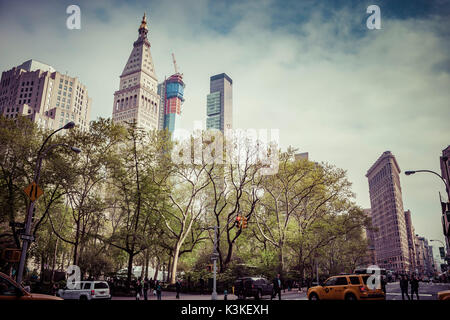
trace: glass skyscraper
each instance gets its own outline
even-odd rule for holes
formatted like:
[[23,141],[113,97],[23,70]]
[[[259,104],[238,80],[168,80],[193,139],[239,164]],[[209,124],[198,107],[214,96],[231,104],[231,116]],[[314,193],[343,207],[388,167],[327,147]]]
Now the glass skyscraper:
[[210,78],[210,94],[207,95],[207,115],[206,128],[209,129],[215,128],[224,132],[225,129],[232,129],[232,79],[224,73],[215,75]]

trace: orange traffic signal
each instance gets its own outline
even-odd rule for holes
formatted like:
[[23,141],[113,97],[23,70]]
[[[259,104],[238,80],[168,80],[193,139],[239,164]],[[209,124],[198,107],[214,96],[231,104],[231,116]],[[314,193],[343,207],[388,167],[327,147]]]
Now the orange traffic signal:
[[235,224],[237,228],[241,228],[242,226],[242,221],[241,217],[242,218],[241,216],[238,216],[237,215]]

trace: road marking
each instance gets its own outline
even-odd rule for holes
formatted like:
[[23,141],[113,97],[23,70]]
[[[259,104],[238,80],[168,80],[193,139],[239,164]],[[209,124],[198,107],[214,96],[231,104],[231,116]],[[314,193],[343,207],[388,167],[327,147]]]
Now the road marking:
[[[430,294],[419,293],[419,296],[426,296],[431,297],[434,295]],[[403,294],[399,293],[387,293],[387,295],[395,295],[400,296]]]

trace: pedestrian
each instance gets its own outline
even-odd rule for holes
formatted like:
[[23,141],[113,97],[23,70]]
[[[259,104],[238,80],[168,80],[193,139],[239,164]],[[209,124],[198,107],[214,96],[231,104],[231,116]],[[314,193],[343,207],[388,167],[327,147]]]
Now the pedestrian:
[[140,277],[137,281],[136,286],[136,300],[140,300],[140,299],[142,292],[142,284],[141,279]]
[[277,276],[273,281],[273,290],[271,298],[271,301],[278,293],[279,300],[281,300],[281,294],[282,282],[280,276],[280,274],[277,274]]
[[52,295],[56,296],[57,294],[58,289],[56,283],[53,283],[52,288]]
[[155,283],[153,279],[154,278],[150,278],[150,289],[153,290],[154,288]]
[[386,280],[385,276],[382,275],[380,276],[381,280],[381,286],[382,290],[386,296]]
[[179,299],[179,297],[182,285],[180,279],[177,279],[175,286],[176,286],[176,299]]
[[31,292],[31,288],[29,280],[28,282],[27,280],[24,284],[23,288],[24,286],[24,288],[27,292]]
[[200,278],[200,294],[203,295],[204,289],[204,279],[202,278]]
[[157,280],[155,284],[155,288],[157,297],[157,300],[161,300],[162,290],[162,288],[158,280]]
[[408,280],[406,276],[407,275],[402,275],[400,281],[400,287],[402,295],[402,300],[406,300],[404,298],[405,293],[409,301],[410,299],[410,298],[408,294]]
[[413,300],[414,294],[415,292],[416,294],[417,300],[419,300],[418,290],[419,288],[419,282],[417,277],[415,276],[417,275],[413,275],[411,281],[410,279],[411,289],[411,300]]
[[149,282],[148,278],[146,277],[145,276],[143,288],[144,300],[147,301],[148,299]]

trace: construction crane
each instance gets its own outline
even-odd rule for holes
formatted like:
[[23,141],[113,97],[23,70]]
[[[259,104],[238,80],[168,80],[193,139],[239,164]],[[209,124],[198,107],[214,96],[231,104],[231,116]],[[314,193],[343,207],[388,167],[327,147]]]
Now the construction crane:
[[174,53],[172,53],[173,62],[175,70],[175,73],[178,74],[178,70],[176,62]]

